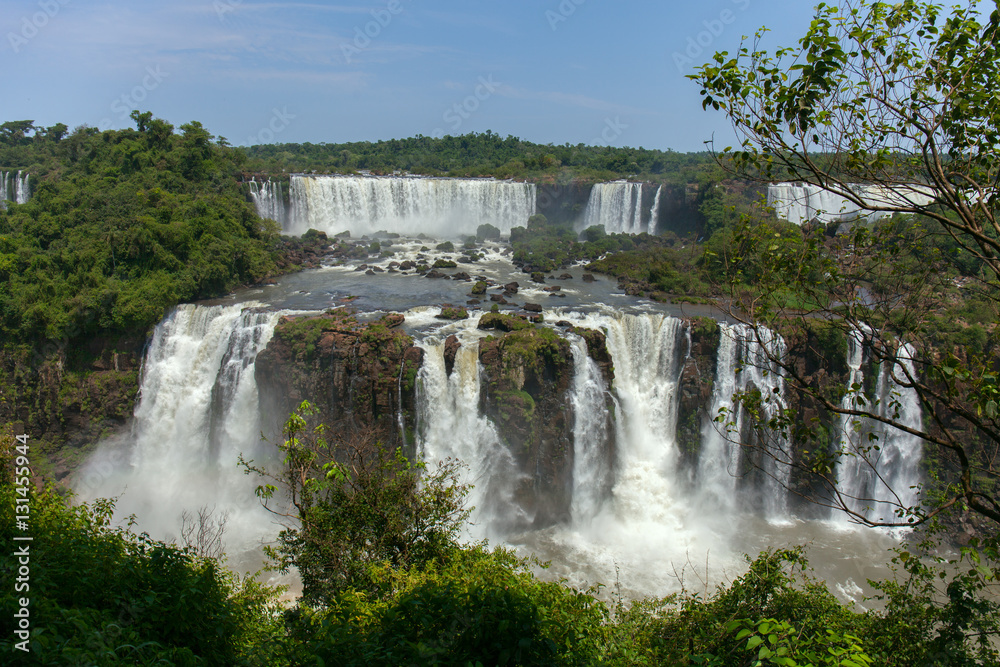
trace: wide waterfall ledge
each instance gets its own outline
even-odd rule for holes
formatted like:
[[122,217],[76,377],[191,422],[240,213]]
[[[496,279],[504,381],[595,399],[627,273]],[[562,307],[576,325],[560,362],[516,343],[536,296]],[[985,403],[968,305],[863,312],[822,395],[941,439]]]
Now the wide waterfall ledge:
[[[362,351],[356,334],[338,333],[336,318],[320,327],[311,363],[330,376],[312,377],[314,367],[276,366],[293,333],[275,334],[289,310],[282,291],[257,292],[253,303],[180,306],[159,325],[148,348],[132,432],[122,443],[105,443],[81,473],[86,497],[120,495],[120,511],[138,515],[141,528],[166,540],[178,535],[181,511],[207,506],[229,513],[229,553],[251,563],[256,546],[279,529],[255,501],[253,485],[236,464],[239,454],[267,458],[268,446],[260,441],[264,405],[311,386],[329,394],[327,410],[358,412],[360,405],[378,406],[411,454],[432,462],[448,456],[460,458],[475,489],[469,539],[487,538],[554,562],[550,574],[581,586],[619,581],[629,596],[665,595],[698,578],[721,583],[745,567],[742,555],[778,545],[812,544],[811,561],[833,587],[852,592],[884,567],[885,549],[896,542],[884,532],[849,530],[840,516],[801,510],[789,490],[787,462],[795,445],[776,434],[756,433],[751,451],[737,443],[746,416],[734,408],[736,392],[754,387],[776,398],[770,410],[782,410],[789,399],[781,374],[769,359],[789,353],[778,334],[722,321],[712,329],[663,312],[596,305],[546,309],[546,324],[508,332],[479,329],[482,310],[454,323],[435,318],[439,309],[417,307],[392,320],[401,332],[384,351],[369,343]],[[900,432],[883,437],[899,454],[878,461],[872,475],[903,488],[919,483],[920,443]],[[879,379],[877,393],[896,396],[910,419],[919,420],[919,405],[888,376]],[[862,497],[880,497],[871,477],[843,467],[842,485]],[[355,272],[315,271],[313,289],[322,290]],[[844,346],[853,372],[862,342],[853,338]],[[727,431],[713,417],[728,407],[735,431]],[[268,356],[269,379],[262,381],[260,357]],[[378,377],[357,376],[364,368],[384,368]],[[371,281],[407,281],[405,276],[383,275]],[[763,460],[752,460],[752,451],[769,453]],[[851,440],[847,425],[837,443]]]
[[867,203],[868,207],[860,206],[855,202],[813,184],[785,182],[769,185],[767,189],[767,206],[774,209],[777,217],[798,225],[814,221],[818,221],[825,224],[833,222],[874,221],[892,214],[888,212],[872,210],[882,207],[925,206],[934,200],[933,190],[926,186],[894,187],[857,184],[850,187],[860,201]]
[[382,231],[404,235],[426,234],[447,238],[476,235],[479,225],[491,224],[507,235],[513,226],[524,226],[536,210],[536,186],[531,183],[486,179],[439,178],[411,176],[336,176],[291,175],[288,211],[281,210],[280,190],[259,186],[255,198],[260,214],[283,222],[285,233],[300,234],[311,228],[334,235],[347,230],[354,236],[363,236]]

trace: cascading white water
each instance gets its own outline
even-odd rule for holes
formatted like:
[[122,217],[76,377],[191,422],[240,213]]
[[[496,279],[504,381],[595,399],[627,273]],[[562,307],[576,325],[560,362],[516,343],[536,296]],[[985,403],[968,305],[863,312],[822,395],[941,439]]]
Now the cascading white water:
[[265,182],[257,182],[255,178],[248,183],[250,190],[250,195],[255,205],[258,214],[261,218],[274,220],[284,227],[286,223],[286,207],[282,195],[280,184],[269,180]]
[[858,206],[837,195],[833,194],[814,185],[782,183],[769,186],[767,192],[767,206],[775,209],[777,217],[799,225],[809,222],[818,217],[824,222],[857,217],[860,210]]
[[596,184],[592,187],[583,219],[582,229],[597,226],[603,227],[607,233],[624,233],[637,234],[642,231],[642,184],[623,180]]
[[383,230],[408,235],[425,233],[448,237],[475,235],[480,224],[492,224],[507,235],[513,227],[526,225],[528,218],[535,213],[536,188],[534,184],[490,179],[464,179],[409,177],[341,176],[311,176],[297,175],[291,177],[291,218],[286,225],[286,232],[300,234],[311,228],[333,234],[347,230],[358,236]]
[[[720,323],[720,340],[717,358],[717,371],[709,416],[712,421],[704,426],[698,473],[699,491],[703,498],[719,507],[730,510],[738,506],[740,492],[737,481],[753,465],[759,473],[755,493],[759,494],[759,504],[769,520],[787,520],[789,516],[787,493],[791,468],[791,447],[784,435],[761,427],[750,432],[745,429],[746,415],[744,408],[734,409],[734,394],[757,389],[761,397],[761,419],[765,421],[777,416],[785,409],[784,378],[776,361],[785,357],[785,344],[781,336],[766,328]],[[744,457],[749,453],[754,454],[748,461]]]
[[[863,456],[864,450],[862,421],[857,417],[850,415],[842,415],[840,419],[840,437],[839,450],[846,453],[839,462],[837,481],[838,490],[845,499],[850,499],[848,505],[853,511],[862,509],[859,498],[863,497],[864,489],[869,488],[874,480],[874,471]],[[868,401],[863,392],[864,373],[862,369],[865,331],[853,328],[849,333],[847,339],[847,352],[848,380],[845,394],[839,406],[848,410],[868,410]]]
[[[786,348],[784,338],[770,330],[759,326],[746,328],[743,339],[745,348],[739,381],[742,390],[746,390],[752,386],[758,389],[762,398],[761,408],[763,421],[770,420],[780,415],[786,409],[784,377],[776,361],[785,358]],[[760,487],[765,515],[772,520],[785,520],[789,518],[788,493],[792,460],[791,445],[781,433],[759,428],[754,434],[758,445],[765,454],[759,464],[764,474]]]
[[145,358],[132,435],[121,449],[102,444],[75,486],[84,499],[121,495],[117,507],[119,516],[137,515],[140,527],[160,539],[179,539],[182,511],[195,513],[203,506],[214,511],[216,518],[228,513],[227,552],[235,559],[259,546],[259,538],[273,532],[270,519],[255,499],[256,480],[244,474],[238,465],[239,454],[257,460],[266,450],[260,441],[258,398],[254,370],[255,357],[269,342],[280,314],[239,305],[210,307],[183,304],[157,326]]
[[430,467],[448,458],[455,459],[467,466],[461,479],[462,483],[474,485],[467,504],[475,508],[468,531],[471,539],[498,538],[516,526],[526,525],[529,521],[513,498],[516,487],[522,478],[512,454],[502,442],[494,424],[479,412],[482,369],[478,357],[478,345],[475,336],[462,334],[462,346],[458,349],[450,377],[446,371],[444,341],[436,337],[430,337],[416,343],[424,350],[424,362],[418,374],[417,396],[418,416],[417,455]]
[[655,235],[657,232],[659,216],[660,202],[663,187],[662,183],[657,189],[654,197],[648,229],[648,234]]
[[6,210],[8,202],[12,202],[18,204],[24,204],[29,200],[30,196],[29,179],[31,175],[19,170],[16,174],[13,172],[0,172],[0,209]]
[[571,515],[574,523],[584,523],[596,516],[602,505],[611,469],[607,447],[608,433],[608,422],[605,398],[607,389],[600,369],[588,353],[586,342],[578,336],[571,336],[570,342],[574,363],[574,378],[570,401],[573,412],[574,429],[573,489]]
[[617,448],[616,477],[612,491],[615,512],[622,518],[658,531],[680,528],[676,473],[677,458],[676,431],[679,396],[678,390],[684,351],[684,325],[680,319],[658,314],[623,315],[602,318],[615,370],[614,390],[619,410],[615,420]]
[[14,200],[16,204],[26,204],[30,196],[29,181],[30,176],[29,174],[18,171],[15,181],[15,193]]
[[[733,397],[737,387],[737,368],[740,348],[737,334],[732,325],[720,323],[720,337],[716,363],[716,372],[707,420],[702,426],[702,435],[697,474],[698,490],[703,502],[713,508],[730,512],[735,509],[737,480],[741,473],[740,466],[741,448],[738,441],[742,420],[742,411],[734,412]],[[730,432],[730,420],[736,420]]]
[[[917,437],[875,420],[844,416],[842,420],[841,450],[845,453],[838,468],[838,490],[849,509],[872,521],[892,522],[899,519],[894,513],[898,507],[908,508],[917,505],[923,442]],[[888,418],[910,428],[919,429],[922,425],[922,413],[919,397],[913,388],[906,386],[915,375],[912,347],[904,344],[897,350],[896,360],[882,362],[873,399],[866,398],[860,388],[863,378],[861,367],[864,338],[864,332],[854,331],[848,338],[848,360],[851,387],[858,385],[857,391],[848,393],[843,400],[842,407],[871,411],[878,416]]]
[[[811,184],[801,183],[780,183],[767,186],[767,206],[774,209],[777,217],[799,225],[817,218],[823,222],[848,221],[859,218],[871,221],[890,214],[886,212],[874,212],[843,197]],[[925,186],[889,187],[858,184],[851,186],[851,190],[870,207],[926,205],[934,200],[933,191]]]

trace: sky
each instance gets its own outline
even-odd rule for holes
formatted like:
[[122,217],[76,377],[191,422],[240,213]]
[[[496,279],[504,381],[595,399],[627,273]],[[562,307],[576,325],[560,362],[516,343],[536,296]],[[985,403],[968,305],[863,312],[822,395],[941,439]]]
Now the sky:
[[815,3],[762,0],[617,0],[344,0],[336,2],[269,2],[257,0],[0,0],[0,121],[32,119],[38,125],[88,125],[102,129],[132,127],[131,109],[148,111],[177,125],[196,120],[234,145],[296,142],[331,143],[491,131],[540,143],[627,146],[686,152],[703,150],[714,137],[718,148],[732,143],[732,132],[723,113],[702,111],[698,85],[684,77],[718,51],[736,51],[742,38],[767,25],[772,45],[794,45],[808,27]]

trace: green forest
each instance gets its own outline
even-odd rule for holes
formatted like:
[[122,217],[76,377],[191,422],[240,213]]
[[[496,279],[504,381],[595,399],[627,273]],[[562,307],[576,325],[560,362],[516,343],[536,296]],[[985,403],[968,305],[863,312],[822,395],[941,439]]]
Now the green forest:
[[148,331],[177,303],[224,294],[238,286],[252,284],[274,273],[279,231],[273,223],[261,221],[242,191],[239,175],[246,158],[241,152],[221,146],[198,121],[176,128],[148,113],[135,113],[136,129],[102,133],[84,126],[68,134],[65,125],[36,129],[30,121],[4,123],[0,128],[0,164],[4,170],[24,170],[32,175],[29,203],[0,211],[0,324],[5,342],[78,341],[85,337],[121,335]]
[[277,144],[252,146],[245,150],[256,168],[271,174],[306,172],[331,173],[354,173],[362,169],[377,174],[389,174],[397,171],[437,176],[453,176],[511,178],[550,182],[562,175],[585,182],[595,182],[627,177],[665,183],[680,184],[722,177],[722,173],[709,153],[690,153],[605,146],[535,144],[512,136],[503,137],[488,131],[458,136],[447,136],[437,139],[424,136],[384,141],[337,144]]

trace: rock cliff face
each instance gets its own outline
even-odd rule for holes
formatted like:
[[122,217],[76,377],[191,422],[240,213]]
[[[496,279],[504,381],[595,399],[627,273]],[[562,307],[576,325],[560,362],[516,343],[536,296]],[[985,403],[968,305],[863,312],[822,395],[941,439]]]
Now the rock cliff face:
[[[316,317],[284,317],[277,326],[270,344],[257,358],[255,369],[265,433],[271,440],[280,437],[280,428],[290,412],[306,399],[318,409],[320,420],[337,433],[363,432],[374,435],[390,446],[412,445],[412,438],[403,438],[413,427],[415,377],[422,361],[423,350],[413,346],[412,338],[397,328],[404,318],[400,315],[391,314],[371,323],[362,323],[349,313],[338,310]],[[398,424],[401,407],[404,421],[402,430]]]
[[[481,409],[495,424],[528,480],[518,494],[518,502],[534,519],[537,528],[569,520],[572,488],[574,418],[570,393],[574,379],[574,359],[568,340],[552,329],[533,326],[525,320],[506,315],[487,315],[481,320],[480,328],[496,330],[499,334],[480,341],[479,358],[485,372],[486,388],[481,394]],[[587,329],[574,329],[587,343],[588,353],[597,363],[610,387],[613,372],[603,333]],[[608,429],[609,439],[605,446],[610,451],[614,449],[613,429]]]
[[93,339],[82,350],[50,345],[38,350],[7,349],[0,352],[0,423],[12,423],[15,432],[27,434],[38,455],[31,458],[37,472],[49,472],[56,480],[63,480],[86,456],[100,439],[126,427],[131,416],[138,389],[144,338],[115,340]]
[[573,375],[573,362],[568,342],[549,328],[527,328],[480,341],[479,358],[485,372],[486,386],[481,395],[481,411],[491,418],[523,471],[528,473],[527,482],[531,487],[518,490],[519,504],[535,517],[536,525],[546,525],[567,518],[570,499],[573,442],[571,416],[566,408]]
[[708,415],[708,409],[716,373],[716,362],[720,332],[718,324],[710,318],[699,317],[692,320],[689,325],[690,337],[690,349],[681,373],[678,413],[677,443],[682,459],[682,465],[693,469],[697,465],[704,425],[712,420],[715,415]]

